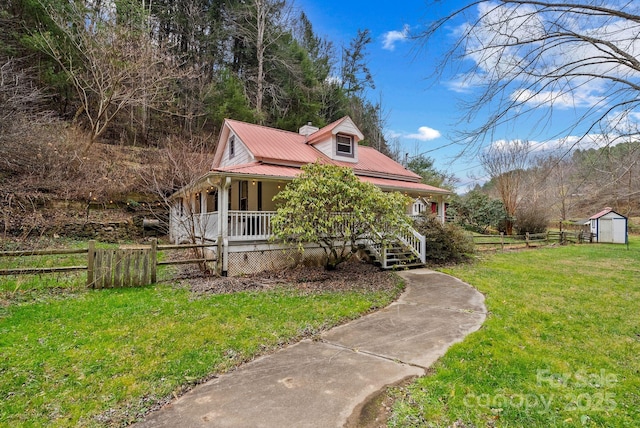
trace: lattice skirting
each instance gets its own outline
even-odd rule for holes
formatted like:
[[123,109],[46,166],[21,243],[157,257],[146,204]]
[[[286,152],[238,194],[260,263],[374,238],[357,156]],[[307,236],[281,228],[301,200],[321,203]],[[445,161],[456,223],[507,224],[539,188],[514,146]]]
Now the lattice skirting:
[[298,265],[315,266],[322,266],[324,261],[325,256],[324,251],[320,248],[306,248],[302,253],[296,249],[262,249],[256,248],[252,249],[236,248],[232,246],[229,248],[228,273],[229,276],[236,276],[256,273],[269,270],[279,270]]

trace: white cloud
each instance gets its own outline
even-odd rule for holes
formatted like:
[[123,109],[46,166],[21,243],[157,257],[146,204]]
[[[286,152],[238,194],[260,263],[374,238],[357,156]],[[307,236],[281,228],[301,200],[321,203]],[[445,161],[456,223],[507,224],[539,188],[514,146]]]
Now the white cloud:
[[535,106],[543,106],[552,107],[560,109],[566,109],[584,107],[586,108],[595,106],[603,102],[605,98],[593,92],[597,89],[584,87],[573,91],[534,91],[527,89],[515,90],[510,97],[512,100],[522,104],[531,104]]
[[418,128],[418,132],[416,133],[406,135],[406,138],[415,139],[422,141],[428,141],[433,140],[439,138],[442,134],[437,130],[426,126],[422,126]]
[[403,27],[402,31],[389,31],[383,35],[383,49],[390,50],[388,51],[393,51],[397,42],[401,42],[406,41],[409,35],[409,26],[405,24]]
[[392,130],[387,130],[385,136],[388,139],[395,139],[403,137],[403,134],[399,132]]
[[[580,150],[597,149],[609,146],[613,146],[633,139],[638,139],[640,134],[635,134],[591,133],[586,135],[580,136],[574,135],[542,141],[538,141],[532,140],[528,142],[531,154],[535,156],[539,155],[552,154],[565,155],[579,149]],[[492,142],[485,150],[493,149],[500,150],[508,146],[516,144],[523,143],[523,140],[508,140],[500,139]]]
[[[494,85],[498,82],[510,82],[510,88],[514,88],[510,98],[528,105],[551,107],[562,109],[604,107],[611,97],[611,80],[607,84],[596,76],[607,76],[633,82],[640,78],[640,72],[619,62],[607,61],[607,57],[620,57],[616,52],[608,52],[604,43],[597,45],[582,41],[577,37],[545,43],[545,36],[562,28],[569,32],[610,43],[633,57],[640,55],[640,40],[637,36],[639,26],[634,20],[595,15],[586,20],[574,13],[561,13],[548,9],[541,11],[530,5],[505,5],[498,2],[480,2],[477,8],[476,23],[472,21],[455,28],[452,35],[465,38],[464,51],[465,58],[472,61],[469,75],[461,74],[448,84],[449,88],[457,92],[466,93],[483,84]],[[640,9],[637,5],[625,2],[631,9],[630,13],[637,13]]]
[[452,79],[443,83],[450,89],[455,92],[465,94],[470,93],[477,87],[483,83],[484,79],[483,74],[471,73],[465,74],[458,74]]

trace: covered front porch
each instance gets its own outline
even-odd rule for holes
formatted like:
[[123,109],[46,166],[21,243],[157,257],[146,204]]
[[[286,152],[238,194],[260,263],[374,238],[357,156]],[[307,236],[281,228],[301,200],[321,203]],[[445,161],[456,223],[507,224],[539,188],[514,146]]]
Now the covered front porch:
[[[229,269],[229,260],[233,260],[235,254],[243,253],[239,260],[247,264],[240,272],[255,271],[257,267],[249,266],[247,260],[257,252],[263,254],[268,251],[278,250],[281,252],[287,247],[272,240],[273,235],[271,221],[278,208],[273,199],[288,183],[280,177],[262,177],[211,173],[192,187],[174,196],[175,204],[171,207],[170,218],[170,240],[175,243],[187,242],[210,243],[218,253],[218,259],[224,260],[219,269],[224,275]],[[424,262],[425,244],[424,237],[414,232],[396,238]],[[422,195],[403,192],[409,196],[420,199],[434,205],[433,211],[443,223],[445,214],[444,195]],[[373,247],[382,261],[386,260],[384,250]],[[407,214],[415,214],[414,206],[408,205]],[[252,265],[262,264],[254,261]]]
[[[261,178],[252,178],[219,176],[217,181],[210,176],[205,187],[194,189],[181,195],[171,209],[171,217],[170,238],[172,242],[189,242],[195,239],[216,242],[220,239],[226,239],[230,241],[264,241],[272,238],[271,219],[276,214],[277,206],[273,199],[287,183],[286,181]],[[440,195],[427,195],[422,198],[432,203],[434,208],[432,212],[443,222],[445,221],[445,210],[444,197]],[[407,206],[407,215],[417,216],[412,206]],[[420,196],[404,193],[414,197]]]

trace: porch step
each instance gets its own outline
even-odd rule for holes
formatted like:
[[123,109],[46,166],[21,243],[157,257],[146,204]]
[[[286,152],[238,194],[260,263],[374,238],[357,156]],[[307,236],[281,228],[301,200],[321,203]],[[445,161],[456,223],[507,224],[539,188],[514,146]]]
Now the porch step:
[[[399,242],[394,242],[390,247],[386,249],[386,258],[387,264],[386,269],[398,269],[400,268],[405,269],[423,267],[424,265],[418,257],[414,253]],[[366,247],[365,251],[372,261],[374,265],[385,268],[383,266],[383,261],[378,259],[373,251]]]

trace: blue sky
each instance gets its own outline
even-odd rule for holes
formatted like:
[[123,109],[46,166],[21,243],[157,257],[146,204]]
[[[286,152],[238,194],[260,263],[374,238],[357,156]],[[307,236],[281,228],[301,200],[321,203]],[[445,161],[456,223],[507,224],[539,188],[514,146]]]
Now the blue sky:
[[[386,136],[391,141],[397,138],[406,154],[425,153],[434,159],[437,168],[455,173],[460,181],[458,188],[462,192],[475,182],[486,180],[475,156],[455,159],[462,147],[451,144],[451,136],[461,125],[471,129],[474,124],[460,125],[461,113],[459,101],[472,98],[474,91],[474,79],[462,84],[458,70],[445,69],[438,80],[432,75],[455,40],[455,33],[465,22],[461,19],[449,25],[425,46],[407,38],[407,30],[414,34],[420,32],[428,22],[459,8],[469,2],[453,0],[406,0],[393,2],[376,0],[339,1],[335,0],[295,0],[295,6],[305,11],[317,34],[332,41],[337,49],[348,45],[360,29],[370,29],[373,41],[368,50],[369,67],[377,87],[367,93],[371,100],[381,100],[387,115]],[[602,146],[611,135],[587,129],[585,123],[573,129],[570,125],[585,114],[596,114],[607,109],[612,92],[606,81],[596,78],[572,81],[572,90],[555,86],[541,87],[530,86],[540,92],[528,92],[522,89],[528,82],[517,78],[505,97],[522,101],[521,106],[519,121],[500,126],[487,144],[503,144],[515,140],[526,140],[534,142],[538,150],[552,150],[563,144],[567,148],[585,132],[589,134],[580,147]],[[632,41],[628,52],[640,52],[640,25],[617,20],[601,20],[591,17],[580,22],[572,21],[579,31],[590,32],[604,38]],[[635,130],[625,135],[640,136],[638,125],[640,114],[633,111],[625,115],[612,110],[604,123]],[[545,61],[581,61],[597,54],[581,48],[571,49],[563,48],[546,52]],[[609,73],[640,81],[637,71],[614,66],[604,69],[601,64],[589,64],[588,71],[596,75]],[[472,57],[485,77],[502,67],[489,55]],[[527,24],[528,33],[518,33],[518,37],[545,30],[542,20]],[[624,9],[638,12],[640,5],[624,2]],[[507,58],[518,59],[523,52],[506,52]],[[489,112],[480,110],[476,126],[487,116]],[[480,40],[488,34],[482,26],[476,34]],[[520,26],[513,26],[506,31],[520,31]],[[610,4],[616,5],[619,0],[610,0]]]
[[406,30],[417,31],[432,17],[453,9],[460,2],[448,1],[439,11],[427,6],[425,0],[404,0],[400,2],[376,1],[296,0],[295,5],[305,11],[312,23],[317,34],[332,41],[336,48],[347,46],[357,33],[357,29],[370,29],[373,41],[368,48],[369,67],[377,88],[367,91],[372,101],[381,99],[388,118],[386,132],[388,140],[396,138],[400,141],[404,152],[412,156],[417,153],[424,153],[433,158],[438,169],[454,171],[461,180],[461,186],[470,183],[466,173],[475,170],[478,164],[469,159],[461,159],[449,164],[460,148],[451,146],[447,137],[458,118],[456,98],[460,95],[447,88],[446,83],[430,78],[452,39],[441,38],[442,43],[423,46],[406,38]]

